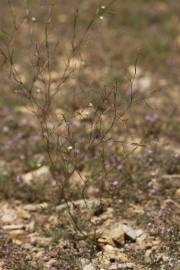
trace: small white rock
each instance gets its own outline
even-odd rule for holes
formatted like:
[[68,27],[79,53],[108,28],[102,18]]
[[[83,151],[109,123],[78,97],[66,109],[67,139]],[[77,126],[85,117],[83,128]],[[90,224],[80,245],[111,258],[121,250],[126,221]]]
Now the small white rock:
[[43,166],[38,169],[27,173],[21,176],[23,182],[28,185],[31,186],[37,185],[38,184],[42,185],[46,183],[52,179],[51,174],[48,166]]
[[84,266],[83,269],[84,270],[95,270],[95,268],[92,263],[89,264]]

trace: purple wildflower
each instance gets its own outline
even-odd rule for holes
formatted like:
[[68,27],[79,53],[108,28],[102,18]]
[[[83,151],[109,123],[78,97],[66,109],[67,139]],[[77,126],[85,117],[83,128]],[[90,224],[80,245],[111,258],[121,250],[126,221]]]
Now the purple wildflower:
[[155,121],[159,120],[159,115],[156,113],[152,114],[149,114],[145,116],[145,120],[149,121],[150,122],[157,122]]

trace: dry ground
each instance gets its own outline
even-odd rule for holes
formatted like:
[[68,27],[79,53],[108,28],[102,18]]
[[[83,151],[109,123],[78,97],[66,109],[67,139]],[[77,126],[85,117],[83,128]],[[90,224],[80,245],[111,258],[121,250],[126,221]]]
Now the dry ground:
[[[179,246],[180,150],[180,79],[179,75],[180,65],[180,4],[178,0],[165,1],[141,0],[116,1],[102,16],[103,9],[107,2],[101,3],[95,0],[75,1],[70,0],[64,1],[15,1],[0,2],[0,61],[1,65],[0,98],[0,232],[0,269],[36,270],[45,269],[81,269],[85,270],[102,269],[151,269],[178,270],[180,266],[178,259]],[[56,161],[58,169],[54,175],[52,163],[49,161],[37,120],[32,113],[33,107],[21,94],[24,90],[22,84],[14,81],[10,75],[6,56],[9,48],[14,48],[13,57],[16,69],[25,85],[29,86],[32,82],[32,76],[35,69],[30,63],[37,59],[33,52],[37,43],[42,42],[40,49],[42,64],[47,60],[45,41],[45,27],[49,15],[51,19],[48,35],[51,60],[51,75],[52,91],[66,67],[67,60],[73,44],[85,36],[80,52],[71,59],[69,66],[73,71],[69,79],[62,85],[61,90],[53,102],[53,110],[65,116],[72,130],[66,147],[70,158],[74,153],[76,169],[69,179],[65,194],[71,204],[67,210],[64,195],[55,181],[54,176],[61,182],[65,174],[63,166]],[[98,143],[89,148],[89,141],[91,137],[91,125],[98,113],[104,110],[103,105],[108,107],[102,118],[103,128],[110,128],[105,147]],[[115,107],[105,104],[113,99],[101,99],[106,91],[117,91],[117,115],[115,123],[111,126]],[[44,71],[43,80],[37,82],[35,86],[40,104],[44,85],[48,82],[48,73]],[[86,34],[87,27],[99,7],[99,15]],[[101,135],[101,129],[97,124],[94,134],[97,141]],[[61,125],[59,133],[67,135],[67,126]],[[78,7],[80,13],[76,18],[75,11]],[[52,14],[47,12],[52,7]]]

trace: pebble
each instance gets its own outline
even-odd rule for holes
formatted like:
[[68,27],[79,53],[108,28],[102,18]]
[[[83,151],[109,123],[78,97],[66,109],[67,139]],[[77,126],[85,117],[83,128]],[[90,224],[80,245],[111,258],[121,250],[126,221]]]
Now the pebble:
[[95,268],[92,263],[89,264],[84,266],[83,269],[84,270],[95,270]]
[[43,185],[51,180],[51,175],[49,167],[45,166],[43,166],[36,170],[34,170],[32,171],[22,175],[21,178],[24,183],[30,186],[34,186],[33,187],[37,185],[37,183],[41,185]]
[[180,199],[180,188],[178,188],[175,193],[175,197],[178,199]]

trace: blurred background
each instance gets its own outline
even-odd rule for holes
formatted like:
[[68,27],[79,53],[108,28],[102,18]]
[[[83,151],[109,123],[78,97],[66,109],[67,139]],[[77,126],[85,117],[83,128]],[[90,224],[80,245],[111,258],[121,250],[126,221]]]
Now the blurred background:
[[[44,202],[53,206],[65,202],[56,180],[56,176],[60,181],[69,180],[65,192],[68,198],[75,200],[104,197],[109,200],[114,218],[122,217],[148,231],[149,235],[158,239],[158,247],[151,243],[157,254],[165,251],[172,260],[156,259],[147,263],[144,248],[133,255],[135,261],[150,269],[160,269],[159,261],[163,261],[163,269],[171,269],[176,263],[178,248],[175,242],[177,234],[176,201],[179,197],[180,153],[180,22],[180,0],[128,0],[124,1],[74,0],[0,0],[0,204],[6,213],[5,217],[0,214],[0,224],[6,224],[7,217],[11,216],[9,220],[18,224],[16,218],[12,219],[12,208],[16,206],[32,205]],[[36,214],[26,213],[26,221],[33,219],[42,237],[51,237],[57,241],[63,237],[70,242],[75,238],[74,233],[63,236],[58,230],[54,217],[46,204],[44,210],[39,206],[35,209]],[[53,164],[48,157],[49,151],[42,138],[53,131],[56,137],[50,135],[50,151],[54,160]],[[30,232],[23,233],[23,237],[11,236],[14,242],[27,243]],[[80,218],[82,229],[90,230],[83,214]],[[56,139],[62,135],[62,148],[57,147]],[[69,222],[64,218],[62,227],[69,226]],[[65,160],[61,159],[59,149],[64,153]],[[53,230],[48,219],[50,214],[52,218]],[[132,256],[134,249],[125,251]],[[72,174],[68,171],[75,168]],[[60,123],[55,128],[54,123]],[[23,208],[23,211],[32,211]]]

